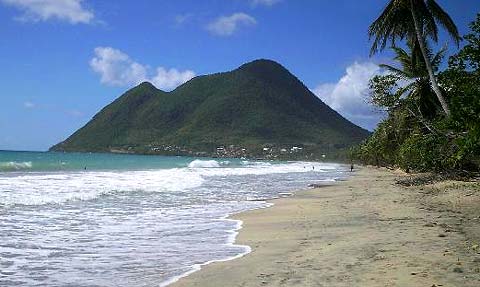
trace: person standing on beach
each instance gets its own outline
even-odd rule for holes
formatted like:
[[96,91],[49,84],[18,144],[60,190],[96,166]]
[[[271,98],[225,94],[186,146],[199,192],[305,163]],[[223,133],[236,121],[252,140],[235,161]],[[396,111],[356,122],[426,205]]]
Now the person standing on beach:
[[351,162],[350,171],[353,172],[354,166],[353,162],[352,164]]

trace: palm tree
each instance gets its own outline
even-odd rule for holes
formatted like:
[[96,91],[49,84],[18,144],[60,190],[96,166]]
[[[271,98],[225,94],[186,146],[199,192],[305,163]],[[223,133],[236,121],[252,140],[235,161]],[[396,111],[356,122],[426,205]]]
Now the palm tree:
[[[409,52],[399,47],[391,47],[396,55],[394,59],[400,64],[400,68],[385,64],[381,64],[380,67],[384,68],[397,77],[405,83],[396,93],[398,99],[402,98],[406,99],[417,106],[418,114],[414,113],[410,110],[410,113],[418,118],[425,123],[424,117],[433,118],[439,108],[439,101],[435,98],[435,94],[432,86],[429,81],[429,74],[427,70],[426,63],[422,58],[422,54],[418,47],[408,42]],[[434,55],[428,48],[426,52],[428,60],[436,72],[446,51],[446,46]]]
[[432,64],[428,56],[428,51],[426,42],[428,37],[438,43],[438,31],[437,22],[446,29],[448,33],[454,40],[458,46],[460,38],[456,25],[447,13],[433,0],[390,0],[387,6],[378,18],[369,26],[369,38],[375,38],[371,49],[371,54],[384,49],[389,41],[394,46],[397,39],[401,40],[406,39],[418,46],[424,59],[430,82],[435,93],[446,115],[450,115],[449,107],[435,78],[434,71]]
[[[407,112],[432,133],[438,134],[438,131],[430,124],[429,120],[434,119],[442,108],[433,90],[429,80],[428,72],[419,47],[407,41],[408,51],[398,47],[391,47],[395,54],[394,60],[399,64],[394,66],[384,64],[379,65],[390,73],[376,76],[369,83],[371,103],[383,110],[387,110],[391,116],[403,111]],[[434,55],[428,48],[427,51],[428,58],[432,65],[436,72],[447,48],[445,47]]]

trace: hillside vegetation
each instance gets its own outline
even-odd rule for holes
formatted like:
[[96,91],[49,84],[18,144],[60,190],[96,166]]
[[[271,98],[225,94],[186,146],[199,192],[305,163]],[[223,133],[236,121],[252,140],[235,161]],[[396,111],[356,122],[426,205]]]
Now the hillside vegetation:
[[278,63],[268,60],[256,60],[229,72],[196,77],[171,92],[162,92],[146,81],[130,90],[96,114],[93,119],[66,140],[52,147],[54,151],[105,151],[169,154],[212,155],[258,157],[284,157],[317,158],[325,154],[329,159],[337,156],[339,152],[365,139],[369,133],[348,121],[321,101],[294,76]]

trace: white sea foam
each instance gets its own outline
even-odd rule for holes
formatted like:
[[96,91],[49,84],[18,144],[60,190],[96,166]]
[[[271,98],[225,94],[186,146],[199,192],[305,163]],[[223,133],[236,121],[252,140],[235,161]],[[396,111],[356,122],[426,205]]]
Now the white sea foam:
[[242,168],[231,167],[222,168],[220,169],[198,168],[197,172],[201,172],[202,176],[218,176],[241,175],[261,175],[272,174],[293,173],[316,172],[321,173],[341,169],[341,164],[321,163],[297,162],[274,164],[266,162],[250,162],[244,164]]
[[214,160],[198,160],[198,159],[193,161],[187,166],[190,168],[216,168],[220,167],[220,163]]
[[39,205],[55,203],[56,204],[74,200],[91,200],[103,195],[119,192],[128,192],[137,191],[148,192],[183,191],[202,185],[203,179],[200,174],[183,169],[166,169],[151,171],[107,172],[94,171],[86,172],[50,173],[46,174],[36,173],[26,174],[18,176],[0,177],[0,205],[13,205],[17,204],[26,205]]
[[20,170],[31,169],[32,167],[32,163],[31,161],[21,162],[10,161],[8,162],[0,162],[0,171],[5,171]]
[[[81,200],[91,200],[101,196],[121,192],[133,192],[137,191],[148,192],[161,192],[170,191],[179,192],[200,187],[206,178],[218,176],[223,178],[231,176],[277,174],[311,172],[323,172],[334,169],[338,169],[339,165],[331,164],[319,164],[313,169],[312,164],[300,162],[280,164],[260,163],[262,164],[253,163],[239,167],[224,167],[218,162],[214,160],[194,160],[185,168],[168,169],[144,171],[115,171],[107,172],[97,171],[53,173],[29,173],[16,176],[0,177],[0,203],[7,206],[16,204],[27,205],[60,204],[68,201]],[[334,178],[325,178],[321,181],[334,181]]]

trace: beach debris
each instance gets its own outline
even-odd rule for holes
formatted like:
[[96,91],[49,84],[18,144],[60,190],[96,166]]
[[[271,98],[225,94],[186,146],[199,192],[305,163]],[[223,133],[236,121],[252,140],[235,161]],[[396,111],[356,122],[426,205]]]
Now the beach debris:
[[455,267],[453,270],[453,272],[458,273],[463,273],[464,272],[462,268],[460,267]]
[[447,236],[445,235],[447,234],[444,234],[442,233],[438,235],[438,237],[442,237],[442,238]]

